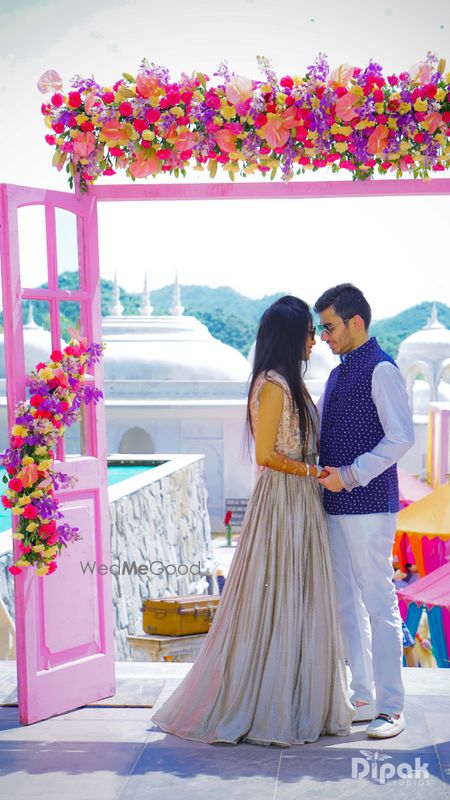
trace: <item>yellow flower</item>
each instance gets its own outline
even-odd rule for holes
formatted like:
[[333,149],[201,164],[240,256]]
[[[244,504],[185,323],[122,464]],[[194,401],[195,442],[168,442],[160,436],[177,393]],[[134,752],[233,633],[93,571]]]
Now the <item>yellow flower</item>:
[[226,101],[222,101],[221,106],[221,113],[224,118],[228,121],[236,116],[236,109],[234,105],[229,105]]
[[50,469],[52,465],[52,460],[50,459],[45,459],[39,462],[39,469],[42,471],[46,471]]
[[[298,75],[294,75],[293,78],[294,84],[297,86],[301,85],[305,82],[303,77],[302,77]],[[255,167],[256,169],[256,164]]]
[[443,134],[436,134],[433,136],[433,140],[438,142],[441,146],[444,146],[445,145],[447,141],[447,137]]
[[395,130],[398,126],[397,127],[397,122],[395,118],[389,117],[386,124],[387,124],[388,128]]
[[41,553],[45,550],[45,546],[43,544],[39,544],[32,547],[32,551],[37,553]]
[[43,496],[43,491],[37,489],[30,493],[30,497],[39,499],[40,498]]
[[36,569],[35,571],[38,576],[42,576],[47,574],[49,571],[49,567],[45,565]]
[[447,95],[447,93],[443,88],[439,88],[436,94],[436,100],[439,102],[441,102],[446,99]]
[[410,143],[404,140],[400,142],[400,146],[399,146],[401,154],[406,154],[410,148]]
[[363,88],[357,85],[355,85],[351,87],[349,91],[354,95],[358,97],[364,97],[364,93]]
[[47,448],[45,446],[41,445],[37,447],[36,447],[34,452],[35,452],[36,455],[46,455],[48,452]]
[[142,134],[142,138],[147,141],[151,141],[155,138],[155,134],[154,132],[149,130],[145,130]]
[[27,526],[26,529],[28,532],[32,532],[36,530],[39,526],[39,523],[34,522],[30,522]]
[[419,98],[417,98],[414,104],[414,109],[419,112],[426,111],[428,107],[428,104],[426,100],[422,100]]
[[19,507],[16,507],[12,508],[12,514],[16,516],[22,515],[23,513],[23,508]]
[[375,111],[379,114],[383,113],[384,111],[384,102],[378,102],[376,103],[375,104]]
[[22,464],[25,465],[29,465],[34,464],[34,460],[32,457],[28,456],[24,456],[22,459]]
[[15,563],[16,566],[21,567],[29,567],[30,565],[30,563],[24,558],[22,558],[16,562]]
[[22,425],[17,424],[12,427],[11,432],[13,436],[27,437],[29,431],[26,427]]
[[402,102],[399,108],[399,114],[403,115],[407,113],[411,110],[411,105],[410,103]]
[[217,114],[213,119],[214,124],[220,126],[224,125],[223,124],[223,120],[221,116],[217,116]]
[[282,104],[285,102],[286,98],[286,94],[279,92],[276,95],[276,101],[281,104]]
[[272,87],[268,84],[263,84],[260,88],[261,92],[264,94],[268,94],[272,92]]
[[31,501],[29,496],[28,495],[24,495],[24,496],[18,498],[18,501],[17,501],[20,506],[23,506],[29,504]]
[[84,122],[89,120],[89,117],[84,113],[79,113],[75,118],[77,122],[78,125],[80,125]]
[[38,375],[42,380],[49,381],[55,378],[54,373],[49,367],[47,367],[40,370],[39,369]]
[[58,547],[54,546],[43,551],[43,556],[46,558],[52,558],[58,551]]
[[13,533],[12,536],[13,539],[21,540],[24,539],[24,534],[20,533]]
[[345,142],[336,142],[334,146],[336,151],[340,153],[344,153],[348,148],[348,144]]

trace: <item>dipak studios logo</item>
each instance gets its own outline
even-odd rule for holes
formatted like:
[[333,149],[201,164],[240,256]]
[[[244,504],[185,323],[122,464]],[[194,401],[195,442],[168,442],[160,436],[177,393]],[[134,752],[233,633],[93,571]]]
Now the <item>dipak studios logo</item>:
[[391,762],[392,756],[374,751],[359,750],[362,757],[352,757],[351,775],[352,779],[357,780],[368,779],[379,784],[383,784],[397,782],[403,785],[424,785],[430,776],[428,770],[428,763],[422,763],[419,757],[415,757],[413,765],[406,762],[401,762],[395,765]]

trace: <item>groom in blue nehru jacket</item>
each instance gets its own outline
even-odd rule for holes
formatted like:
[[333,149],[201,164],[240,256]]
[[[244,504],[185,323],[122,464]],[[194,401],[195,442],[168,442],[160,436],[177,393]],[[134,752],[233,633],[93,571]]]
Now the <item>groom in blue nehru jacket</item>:
[[324,488],[324,504],[328,519],[334,562],[335,575],[346,656],[352,675],[351,689],[356,721],[369,721],[367,732],[370,738],[389,738],[404,730],[404,690],[401,677],[402,657],[401,621],[393,583],[391,556],[399,505],[397,462],[414,443],[413,423],[404,381],[395,362],[368,333],[371,317],[371,309],[361,290],[347,282],[328,289],[317,301],[314,308],[320,315],[319,331],[333,353],[340,356],[341,362],[331,373],[318,406],[321,417],[320,463],[330,474],[318,480]]

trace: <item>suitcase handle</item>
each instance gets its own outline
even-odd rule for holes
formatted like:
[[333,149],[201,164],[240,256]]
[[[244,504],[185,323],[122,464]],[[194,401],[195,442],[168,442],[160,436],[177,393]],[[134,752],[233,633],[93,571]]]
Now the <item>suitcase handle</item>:
[[178,609],[178,613],[183,615],[187,614],[191,614],[193,613],[195,617],[202,616],[206,616],[212,618],[214,614],[215,607],[208,605],[209,606],[200,608],[199,606],[194,606],[194,608],[182,608]]

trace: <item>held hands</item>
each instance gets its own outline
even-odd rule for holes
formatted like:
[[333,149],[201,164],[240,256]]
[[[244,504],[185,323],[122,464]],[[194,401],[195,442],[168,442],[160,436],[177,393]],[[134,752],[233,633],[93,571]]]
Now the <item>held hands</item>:
[[332,492],[339,492],[345,488],[339,477],[338,470],[336,467],[327,466],[323,468],[321,475],[317,479],[320,484],[325,488]]

